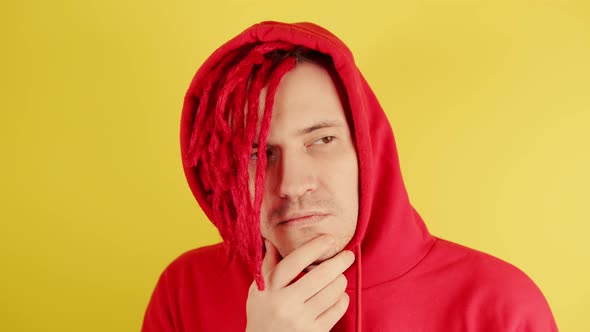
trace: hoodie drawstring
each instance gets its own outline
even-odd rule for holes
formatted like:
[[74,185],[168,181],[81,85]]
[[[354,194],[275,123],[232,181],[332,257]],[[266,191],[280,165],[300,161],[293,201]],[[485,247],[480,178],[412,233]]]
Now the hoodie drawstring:
[[356,274],[357,272],[356,285],[356,331],[361,332],[362,326],[362,280],[361,249],[359,244],[356,248],[356,253],[355,257],[356,263]]

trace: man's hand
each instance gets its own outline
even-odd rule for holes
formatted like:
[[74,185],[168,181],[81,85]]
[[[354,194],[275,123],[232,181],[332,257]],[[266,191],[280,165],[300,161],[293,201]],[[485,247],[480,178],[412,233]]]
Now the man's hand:
[[354,261],[354,254],[350,251],[344,251],[320,264],[294,283],[290,284],[300,273],[327,252],[334,240],[331,236],[322,235],[303,245],[281,260],[278,251],[269,241],[265,241],[266,252],[263,262],[262,271],[265,282],[265,291],[259,291],[255,282],[250,286],[247,302],[247,332],[285,331],[320,332],[329,331],[345,313],[349,303],[349,298],[345,291],[347,281],[343,273]]

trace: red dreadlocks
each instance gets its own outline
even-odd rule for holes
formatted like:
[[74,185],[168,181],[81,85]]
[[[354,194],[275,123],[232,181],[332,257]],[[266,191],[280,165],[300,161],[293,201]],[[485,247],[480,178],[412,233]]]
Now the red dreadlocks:
[[228,54],[206,77],[195,92],[195,96],[198,103],[189,148],[188,159],[190,166],[195,167],[214,217],[212,221],[219,230],[229,250],[229,260],[237,255],[253,268],[254,278],[260,290],[264,289],[264,281],[261,273],[262,251],[263,247],[259,224],[266,165],[266,154],[260,152],[256,166],[253,201],[249,188],[249,179],[248,166],[257,129],[260,92],[268,85],[259,134],[257,141],[259,151],[265,151],[275,93],[282,76],[296,65],[295,53],[302,48],[283,42],[272,42],[247,45]]

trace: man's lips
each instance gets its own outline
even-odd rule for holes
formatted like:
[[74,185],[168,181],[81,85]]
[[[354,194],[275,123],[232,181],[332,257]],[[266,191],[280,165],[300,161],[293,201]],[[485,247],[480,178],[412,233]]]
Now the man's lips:
[[300,212],[302,213],[297,213],[286,216],[284,219],[277,224],[281,225],[307,224],[318,222],[323,219],[327,214],[319,212]]

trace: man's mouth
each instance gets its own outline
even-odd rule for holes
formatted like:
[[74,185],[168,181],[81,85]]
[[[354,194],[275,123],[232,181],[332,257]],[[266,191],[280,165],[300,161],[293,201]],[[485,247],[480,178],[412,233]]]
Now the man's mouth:
[[287,215],[279,224],[280,225],[290,226],[309,225],[319,222],[325,218],[327,214],[321,212],[317,212],[313,211],[314,212],[300,212]]

